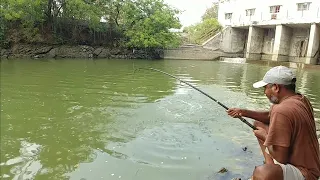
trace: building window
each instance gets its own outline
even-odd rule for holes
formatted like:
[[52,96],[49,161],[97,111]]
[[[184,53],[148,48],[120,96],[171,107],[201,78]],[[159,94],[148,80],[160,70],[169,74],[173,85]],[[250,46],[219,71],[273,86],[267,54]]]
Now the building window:
[[255,9],[247,9],[246,12],[246,16],[254,16],[255,12]]
[[280,11],[280,7],[282,6],[278,5],[276,6],[270,6],[270,13],[279,13]]
[[300,11],[308,11],[311,3],[310,2],[306,2],[304,3],[297,3],[297,10]]
[[226,20],[231,19],[232,19],[232,13],[225,13],[225,18]]

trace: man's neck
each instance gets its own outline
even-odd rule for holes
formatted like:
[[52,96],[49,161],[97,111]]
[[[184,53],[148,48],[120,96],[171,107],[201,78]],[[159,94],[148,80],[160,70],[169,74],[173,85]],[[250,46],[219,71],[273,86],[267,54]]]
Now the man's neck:
[[286,99],[293,96],[297,95],[297,93],[291,91],[287,91],[283,94],[286,94],[284,95],[279,99],[279,103],[280,103]]

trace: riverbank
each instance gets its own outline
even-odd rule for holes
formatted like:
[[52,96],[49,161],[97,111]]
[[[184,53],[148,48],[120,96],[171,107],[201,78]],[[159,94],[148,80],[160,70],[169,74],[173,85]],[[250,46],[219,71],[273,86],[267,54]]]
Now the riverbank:
[[117,47],[115,48],[111,48],[100,46],[96,46],[96,47],[84,45],[54,45],[40,44],[36,45],[26,44],[18,44],[13,46],[9,49],[1,49],[1,58],[32,58],[36,59],[43,58],[97,58],[120,59],[163,59],[163,51],[160,49],[133,49],[121,48]]

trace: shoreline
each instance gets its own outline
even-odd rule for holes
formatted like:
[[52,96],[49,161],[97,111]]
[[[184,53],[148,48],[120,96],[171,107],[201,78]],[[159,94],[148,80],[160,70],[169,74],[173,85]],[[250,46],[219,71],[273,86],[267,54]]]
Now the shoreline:
[[117,59],[162,59],[163,55],[163,49],[133,49],[117,47],[112,48],[108,47],[100,46],[76,45],[61,45],[39,44],[36,45],[32,44],[17,44],[8,49],[1,49],[0,55],[1,59],[5,59],[24,58],[33,59],[66,58],[90,58],[94,59],[98,58]]
[[[117,47],[112,48],[108,47],[100,46],[76,45],[61,45],[39,44],[17,44],[8,49],[1,49],[0,54],[1,59],[13,59],[17,58],[36,59],[61,59],[68,58],[75,59],[73,58],[98,59],[104,58],[109,59],[164,59],[164,53],[163,49],[133,49]],[[299,62],[281,62],[266,60],[247,60],[243,63],[253,64],[257,64],[271,66],[283,65],[291,68],[300,69],[305,69],[320,70],[320,64],[306,64]],[[212,59],[211,61],[224,61],[220,59]],[[200,59],[196,61],[209,61]],[[188,59],[182,59],[180,60],[188,61]],[[179,60],[178,58],[173,60]],[[194,59],[190,59],[191,61]]]

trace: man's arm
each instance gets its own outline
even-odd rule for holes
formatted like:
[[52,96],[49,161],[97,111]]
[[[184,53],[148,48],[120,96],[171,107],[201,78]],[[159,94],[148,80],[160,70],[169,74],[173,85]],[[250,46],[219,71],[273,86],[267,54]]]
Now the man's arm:
[[269,112],[270,111],[253,111],[244,109],[234,108],[229,108],[231,109],[227,110],[228,115],[230,115],[232,117],[237,118],[242,117],[240,116],[247,117],[253,119],[254,119],[261,122],[265,124],[269,124],[270,123]]
[[271,118],[271,122],[269,126],[268,133],[265,140],[264,144],[268,149],[270,153],[270,154],[274,159],[280,163],[285,164],[287,164],[289,160],[289,147],[291,146],[293,129],[291,122],[291,120],[285,115],[282,113],[287,113],[283,110],[280,114],[278,111],[272,113]]
[[[269,153],[271,157],[280,163],[285,164],[287,164],[289,159],[289,148],[287,147],[279,146],[275,145],[271,145],[267,147],[268,151],[268,155]],[[264,142],[267,138],[267,133],[264,128],[258,127],[258,129],[253,131],[255,132],[254,133],[257,138]]]
[[289,163],[288,162],[289,156],[289,148],[280,146],[276,146],[275,145],[267,147],[271,156],[277,161],[280,163],[285,164]]

